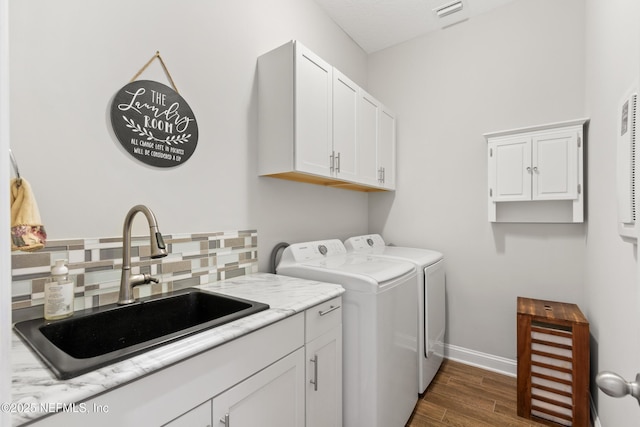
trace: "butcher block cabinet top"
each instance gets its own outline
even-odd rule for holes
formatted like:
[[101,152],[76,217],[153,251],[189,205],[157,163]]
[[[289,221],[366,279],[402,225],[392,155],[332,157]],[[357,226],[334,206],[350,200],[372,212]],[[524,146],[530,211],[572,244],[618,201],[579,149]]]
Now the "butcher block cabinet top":
[[571,324],[588,324],[588,321],[576,304],[542,300],[522,297],[518,297],[517,304],[517,308],[518,314],[522,314],[536,317],[539,320],[549,320],[569,322]]

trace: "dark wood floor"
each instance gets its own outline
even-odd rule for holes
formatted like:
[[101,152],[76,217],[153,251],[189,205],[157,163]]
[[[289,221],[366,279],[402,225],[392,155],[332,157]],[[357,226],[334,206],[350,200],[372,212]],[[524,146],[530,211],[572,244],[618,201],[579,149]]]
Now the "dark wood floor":
[[425,392],[420,398],[407,427],[442,426],[496,427],[507,426],[526,427],[557,426],[557,424],[538,422],[523,418],[517,416],[516,378],[503,375],[445,359],[439,372]]

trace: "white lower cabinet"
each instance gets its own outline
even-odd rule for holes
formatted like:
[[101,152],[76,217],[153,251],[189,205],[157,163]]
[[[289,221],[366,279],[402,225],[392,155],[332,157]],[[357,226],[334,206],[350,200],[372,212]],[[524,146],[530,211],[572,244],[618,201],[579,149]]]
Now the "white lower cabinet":
[[[38,427],[55,426],[129,427],[148,426],[187,427],[266,427],[341,426],[342,403],[341,392],[341,298],[338,297],[224,344],[148,375],[76,405],[81,412],[61,412],[41,419],[35,422]],[[318,356],[317,373],[318,394],[311,394],[308,381],[309,370],[307,361],[311,353]]]
[[213,427],[249,427],[262,426],[285,427],[296,427],[304,425],[304,393],[303,389],[304,373],[304,349],[300,348],[296,351],[237,385],[212,400],[213,416]]
[[182,415],[169,423],[162,427],[211,427],[212,423],[212,404],[210,399],[204,403]]
[[305,314],[305,347],[307,366],[306,395],[306,427],[342,427],[342,319],[341,298],[337,298],[310,309]]

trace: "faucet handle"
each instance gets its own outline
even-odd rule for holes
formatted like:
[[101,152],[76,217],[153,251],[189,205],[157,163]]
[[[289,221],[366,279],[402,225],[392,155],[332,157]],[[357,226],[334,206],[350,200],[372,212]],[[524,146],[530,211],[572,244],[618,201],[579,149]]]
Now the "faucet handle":
[[146,284],[153,282],[155,283],[159,283],[159,279],[150,275],[151,274],[134,274],[136,275],[131,275],[129,278],[129,283],[132,288],[139,285]]
[[143,282],[145,284],[147,284],[151,282],[158,283],[159,283],[159,279],[150,275],[151,274],[144,274],[143,277],[144,277]]

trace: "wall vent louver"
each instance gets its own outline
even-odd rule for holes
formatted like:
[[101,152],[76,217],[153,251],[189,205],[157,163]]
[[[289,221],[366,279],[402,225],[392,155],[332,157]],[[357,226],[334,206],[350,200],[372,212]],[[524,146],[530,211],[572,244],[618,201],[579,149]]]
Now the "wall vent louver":
[[636,221],[636,152],[636,130],[637,108],[637,94],[633,94],[631,97],[630,128],[630,147],[631,151],[630,158],[631,163],[630,165],[631,175],[630,173],[631,181],[630,185],[631,191],[631,204],[632,220],[634,224]]
[[622,239],[636,243],[640,224],[637,223],[636,182],[638,176],[636,147],[638,90],[635,86],[620,102],[620,113],[619,130],[617,142],[617,193],[618,215],[618,230]]

